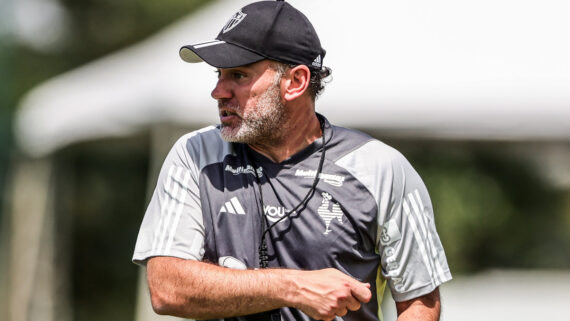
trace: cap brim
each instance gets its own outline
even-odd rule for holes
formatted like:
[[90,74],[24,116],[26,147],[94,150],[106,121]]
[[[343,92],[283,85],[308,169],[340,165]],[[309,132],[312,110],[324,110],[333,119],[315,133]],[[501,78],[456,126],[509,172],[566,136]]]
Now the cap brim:
[[217,68],[229,68],[247,65],[265,59],[265,57],[244,48],[219,40],[218,40],[208,42],[194,45],[188,45],[181,48],[179,53],[181,58],[185,61],[191,63],[201,62],[203,61]]

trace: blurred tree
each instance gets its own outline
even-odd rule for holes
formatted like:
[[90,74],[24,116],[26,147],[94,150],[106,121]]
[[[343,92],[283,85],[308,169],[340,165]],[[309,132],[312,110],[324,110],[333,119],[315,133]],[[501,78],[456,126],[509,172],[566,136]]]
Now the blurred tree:
[[8,163],[12,137],[11,132],[12,105],[14,105],[14,83],[11,79],[12,72],[10,62],[13,55],[13,50],[5,39],[0,38],[0,234],[3,230],[4,218],[3,214],[6,208],[6,204],[4,200],[5,194],[4,188],[6,181]]
[[183,16],[207,2],[209,0],[164,0],[159,2],[147,0],[123,0],[119,1],[101,0],[61,0],[69,12],[71,28],[69,34],[67,56],[73,59],[83,62],[86,56],[90,60],[134,43],[144,38],[178,18]]
[[64,149],[57,155],[58,173],[58,226],[67,225],[70,235],[60,235],[62,248],[60,259],[67,260],[70,271],[70,290],[73,301],[73,320],[89,321],[104,320],[113,321],[132,320],[134,316],[138,273],[138,268],[130,262],[141,219],[144,212],[149,164],[149,138],[145,135],[86,143]]

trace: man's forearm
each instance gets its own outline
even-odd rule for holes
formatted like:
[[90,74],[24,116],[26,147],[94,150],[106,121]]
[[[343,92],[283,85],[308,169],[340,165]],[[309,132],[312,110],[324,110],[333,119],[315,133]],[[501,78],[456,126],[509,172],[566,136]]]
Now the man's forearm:
[[437,287],[433,292],[409,301],[401,302],[396,303],[398,315],[397,321],[438,321],[440,316],[441,305],[440,301],[439,290]]
[[157,313],[197,319],[220,318],[252,314],[281,307],[292,307],[298,309],[317,320],[331,320],[338,316],[343,316],[349,311],[357,311],[363,302],[367,302],[371,299],[370,285],[359,281],[335,269],[327,269],[315,271],[303,271],[287,269],[233,270],[206,263],[169,257],[155,257],[150,259],[147,265],[147,275],[153,308]]
[[293,299],[287,289],[292,289],[290,277],[285,270],[260,270],[256,271],[250,270],[242,271],[229,269],[206,263],[167,257],[158,257],[150,260],[147,266],[147,274],[153,307],[157,313],[197,319],[217,318],[257,313],[292,304]]

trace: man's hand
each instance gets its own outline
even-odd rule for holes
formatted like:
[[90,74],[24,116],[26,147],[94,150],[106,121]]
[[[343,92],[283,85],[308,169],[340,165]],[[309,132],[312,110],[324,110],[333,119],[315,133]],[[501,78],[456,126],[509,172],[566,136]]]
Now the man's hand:
[[361,303],[367,303],[371,298],[370,284],[361,282],[335,269],[328,269],[313,271],[302,271],[296,279],[297,293],[296,307],[314,319],[327,321],[332,320],[337,316],[344,316],[350,311],[355,311],[361,308]]
[[433,292],[408,301],[396,302],[398,317],[398,321],[414,320],[415,321],[435,321],[439,320],[441,306],[440,301],[439,290],[437,287]]
[[354,311],[359,309],[361,304],[369,301],[371,297],[370,285],[359,281],[335,269],[328,269],[312,271],[304,271],[288,269],[233,270],[206,263],[169,257],[154,257],[149,260],[147,266],[147,275],[153,308],[157,313],[197,319],[223,318],[257,313],[281,307],[293,307],[298,309],[317,320],[332,320],[336,316],[344,316],[349,310]]

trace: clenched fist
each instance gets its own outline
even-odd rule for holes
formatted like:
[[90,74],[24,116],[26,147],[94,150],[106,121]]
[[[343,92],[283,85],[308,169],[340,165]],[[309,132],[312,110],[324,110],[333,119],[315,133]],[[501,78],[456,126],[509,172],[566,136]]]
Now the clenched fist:
[[347,314],[348,310],[355,311],[361,307],[361,303],[367,303],[371,298],[370,284],[361,282],[333,268],[313,271],[298,271],[295,281],[296,290],[295,288],[296,297],[294,300],[294,307],[302,311],[314,319],[327,321],[332,320],[337,316],[343,316]]

